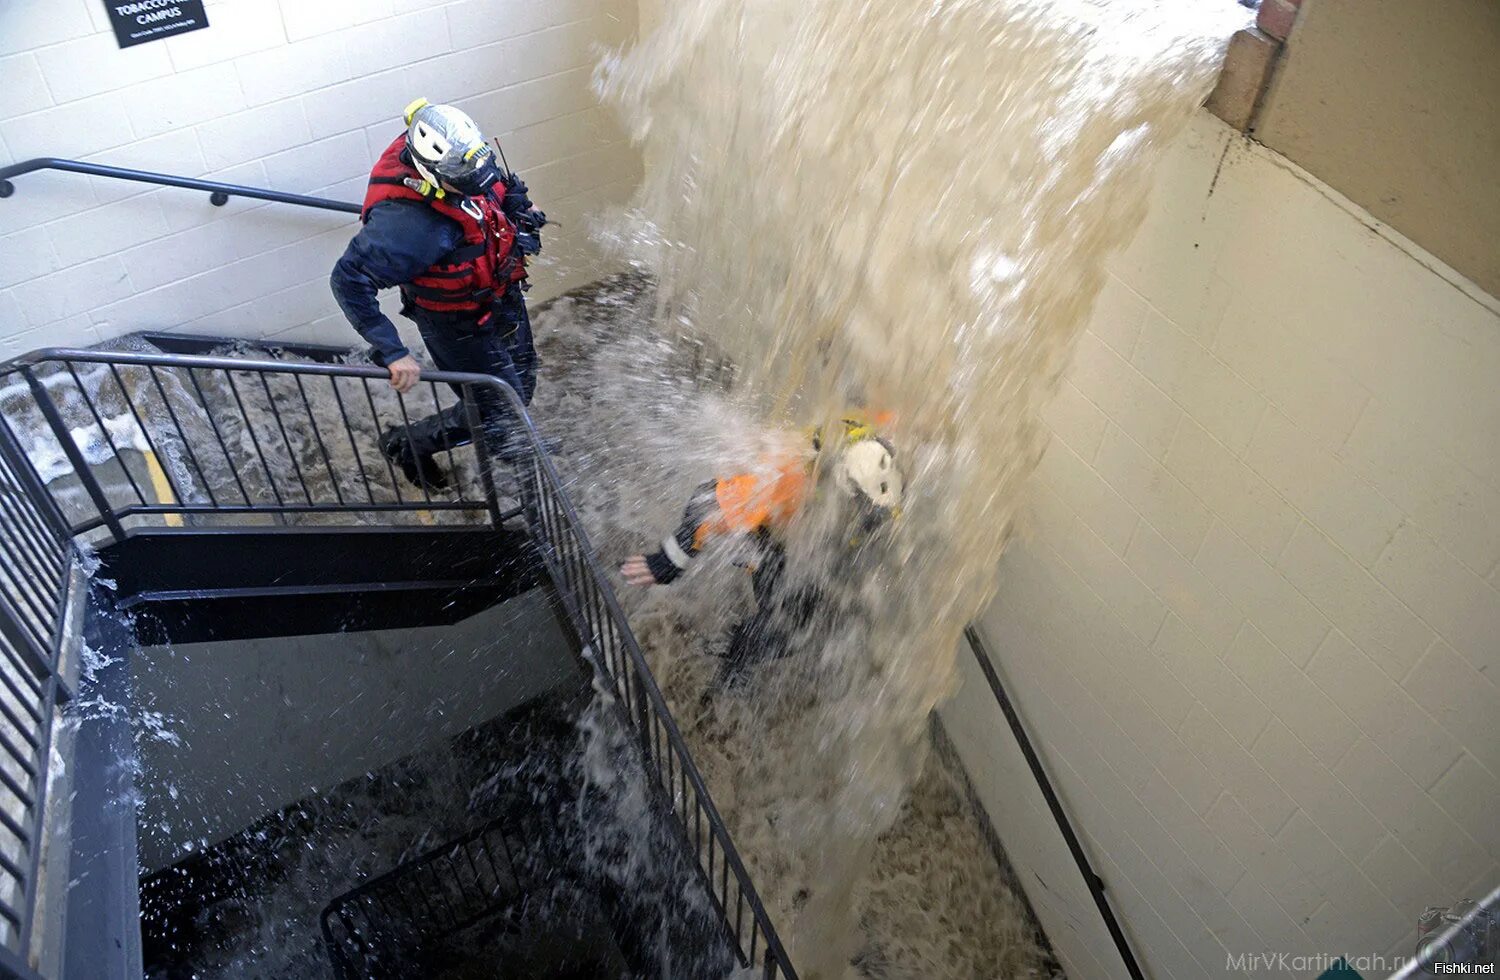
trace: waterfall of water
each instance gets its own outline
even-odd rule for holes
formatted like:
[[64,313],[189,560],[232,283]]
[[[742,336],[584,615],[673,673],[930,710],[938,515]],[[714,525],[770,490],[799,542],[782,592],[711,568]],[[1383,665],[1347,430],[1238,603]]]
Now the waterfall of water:
[[[658,276],[657,331],[703,340],[739,365],[728,422],[710,431],[724,411],[666,415],[667,434],[621,423],[607,436],[648,441],[634,459],[657,459],[669,440],[685,459],[751,467],[760,444],[745,432],[829,422],[853,403],[895,412],[890,432],[909,486],[902,518],[852,560],[835,537],[834,494],[820,496],[787,534],[793,566],[822,592],[824,624],[803,637],[805,649],[749,706],[735,705],[741,751],[715,760],[736,770],[738,825],[806,977],[843,977],[859,954],[855,896],[878,834],[890,827],[923,758],[928,713],[952,690],[960,630],[994,592],[996,561],[1015,525],[1022,486],[1046,440],[1037,415],[1054,391],[1104,274],[1104,262],[1140,225],[1153,162],[1209,90],[1229,34],[1246,16],[1231,0],[928,0],[916,3],[826,0],[677,0],[658,28],[599,69],[600,91],[621,109],[647,156],[647,177],[633,211],[606,233]],[[706,585],[681,591],[708,622],[725,621],[723,589]],[[661,382],[627,366],[642,404],[664,398]],[[644,637],[667,600],[655,597],[634,607]],[[663,494],[639,465],[621,493]]]

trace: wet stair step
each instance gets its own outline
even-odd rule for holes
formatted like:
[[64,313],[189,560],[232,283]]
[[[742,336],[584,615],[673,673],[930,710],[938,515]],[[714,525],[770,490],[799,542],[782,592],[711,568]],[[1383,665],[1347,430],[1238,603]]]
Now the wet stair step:
[[528,536],[518,529],[466,528],[322,528],[270,529],[158,528],[138,530],[100,552],[102,577],[116,582],[116,607],[135,616],[141,642],[192,642],[452,623],[537,586],[541,572]]

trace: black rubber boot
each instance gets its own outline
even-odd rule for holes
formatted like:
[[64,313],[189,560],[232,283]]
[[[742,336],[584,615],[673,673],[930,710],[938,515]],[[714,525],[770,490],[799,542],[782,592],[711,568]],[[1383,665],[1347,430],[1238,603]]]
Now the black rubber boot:
[[440,491],[449,489],[450,485],[448,475],[431,454],[414,454],[404,429],[398,427],[386,430],[380,440],[379,448],[383,456],[400,469],[407,481],[417,487]]

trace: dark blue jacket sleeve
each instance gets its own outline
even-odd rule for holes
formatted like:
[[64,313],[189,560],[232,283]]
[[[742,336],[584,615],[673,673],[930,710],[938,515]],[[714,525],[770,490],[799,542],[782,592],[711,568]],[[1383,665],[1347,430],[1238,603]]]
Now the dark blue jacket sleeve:
[[360,335],[377,350],[386,363],[409,354],[394,324],[379,310],[377,291],[410,282],[462,243],[462,232],[457,224],[418,202],[391,201],[374,206],[368,219],[334,267],[329,283],[340,308]]

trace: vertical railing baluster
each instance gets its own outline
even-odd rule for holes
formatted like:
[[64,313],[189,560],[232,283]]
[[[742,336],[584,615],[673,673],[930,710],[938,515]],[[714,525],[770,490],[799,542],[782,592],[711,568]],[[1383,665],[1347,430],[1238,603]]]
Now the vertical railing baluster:
[[702,816],[703,812],[702,803],[695,788],[694,793],[694,831],[696,850],[696,856],[701,864],[702,858]]
[[404,392],[397,391],[396,396],[403,424],[403,431],[407,446],[414,461],[414,465],[425,502],[432,503],[432,497],[424,469],[420,464],[420,459],[417,454],[411,428],[411,422],[405,402]]
[[743,915],[745,907],[745,895],[742,887],[737,887],[737,893],[735,923],[735,939],[741,956],[743,959],[745,946],[743,938]]
[[295,383],[308,419],[308,427],[312,432],[331,484],[335,498],[340,506],[344,505],[344,498],[339,483],[338,476],[331,464],[331,460],[321,435],[320,427],[312,409],[300,374],[292,374]]
[[[482,875],[473,857],[473,848],[465,845],[463,852],[466,860],[472,872],[476,890],[484,897],[493,897],[493,890],[485,887]],[[491,894],[486,895],[487,891]]]
[[312,506],[313,500],[298,460],[296,451],[290,441],[279,409],[272,393],[264,372],[256,372],[267,400],[268,406],[275,420],[277,429],[288,452],[288,457],[308,505]]
[[109,429],[71,361],[65,361],[65,366],[109,447],[112,455],[118,462],[126,478],[140,503],[145,504],[145,498],[132,473],[131,474]]
[[[727,848],[726,850],[721,870],[721,883],[719,892],[720,898],[720,904],[727,925],[728,916],[729,872],[730,871]],[[736,937],[736,944],[739,938]]]
[[114,512],[107,497],[71,436],[70,432],[50,394],[29,366],[19,369],[30,390],[33,398],[85,490],[95,506],[100,516],[116,541],[123,540],[124,530]]
[[4,474],[3,489],[5,496],[14,498],[14,502],[0,508],[0,519],[13,522],[18,543],[23,542],[41,561],[52,577],[56,577],[66,564],[66,553],[57,547],[57,542],[51,539],[42,523],[41,518],[33,506],[8,463],[0,455],[0,473]]
[[[439,431],[448,463],[448,469],[451,476],[456,481],[458,473],[458,469],[453,452],[453,447],[446,425],[439,425]],[[428,380],[426,383],[431,393],[435,413],[441,418],[443,411],[440,402],[436,383]],[[463,492],[458,488],[460,498]],[[471,440],[473,434],[471,429]]]
[[426,869],[434,885],[433,892],[442,906],[446,911],[450,921],[456,920],[457,916],[442,879],[437,872],[434,861],[426,865]]
[[[42,569],[30,560],[21,560],[25,554],[13,543],[10,535],[0,535],[0,548],[10,560],[11,566],[18,574],[12,574],[16,594],[22,595],[41,623],[50,623],[57,611],[54,607],[56,597],[49,598],[39,583],[45,580]],[[24,566],[31,574],[21,573]]]
[[[482,849],[482,853],[497,883],[506,881],[507,877],[501,873],[495,862],[491,847],[486,847]],[[508,855],[508,846],[504,841],[502,835],[502,846],[506,846]]]
[[[361,385],[370,411],[372,423],[377,435],[377,444],[381,438],[379,417],[374,404],[373,396],[370,390],[370,379],[366,377],[360,377]],[[385,453],[377,448],[378,453],[384,461],[389,475],[397,504],[406,504],[393,463]]]
[[194,450],[190,439],[183,428],[171,403],[165,392],[155,365],[148,365],[148,372],[165,407],[168,415],[192,466],[198,473],[210,502],[213,507],[218,507],[219,503],[213,489],[212,481],[207,472],[200,463]]
[[14,499],[14,504],[4,509],[14,512],[18,524],[23,530],[26,538],[34,547],[47,556],[54,573],[66,564],[67,549],[60,544],[59,534],[48,526],[47,518],[38,506],[38,501],[29,493],[22,475],[12,463],[1,438],[0,441],[0,472],[3,476],[3,487],[6,494]]
[[235,460],[230,453],[213,413],[208,399],[204,392],[193,368],[189,366],[185,371],[197,395],[228,468],[239,491],[247,506],[252,505],[252,501],[240,476],[238,467]]
[[245,407],[243,400],[234,379],[234,372],[225,370],[225,376],[241,417],[249,435],[255,454],[266,474],[269,487],[278,507],[282,507],[285,503],[264,453],[255,429],[254,423]]
[[158,448],[154,439],[144,421],[129,390],[125,385],[116,364],[109,364],[110,371],[131,414],[137,428],[141,432],[152,455],[160,463],[161,471],[177,503],[186,503],[187,499],[171,473],[167,458]]
[[329,376],[329,381],[351,449],[359,475],[365,489],[368,502],[373,505],[375,500],[368,476],[365,471],[361,452],[341,396],[339,392],[337,376]]
[[[482,418],[477,403],[477,392],[472,384],[466,383],[460,395],[471,434],[472,444],[475,449],[481,484],[492,523],[497,527],[502,524],[493,470],[496,453],[489,436],[489,427]],[[502,396],[496,391],[497,398]]]

